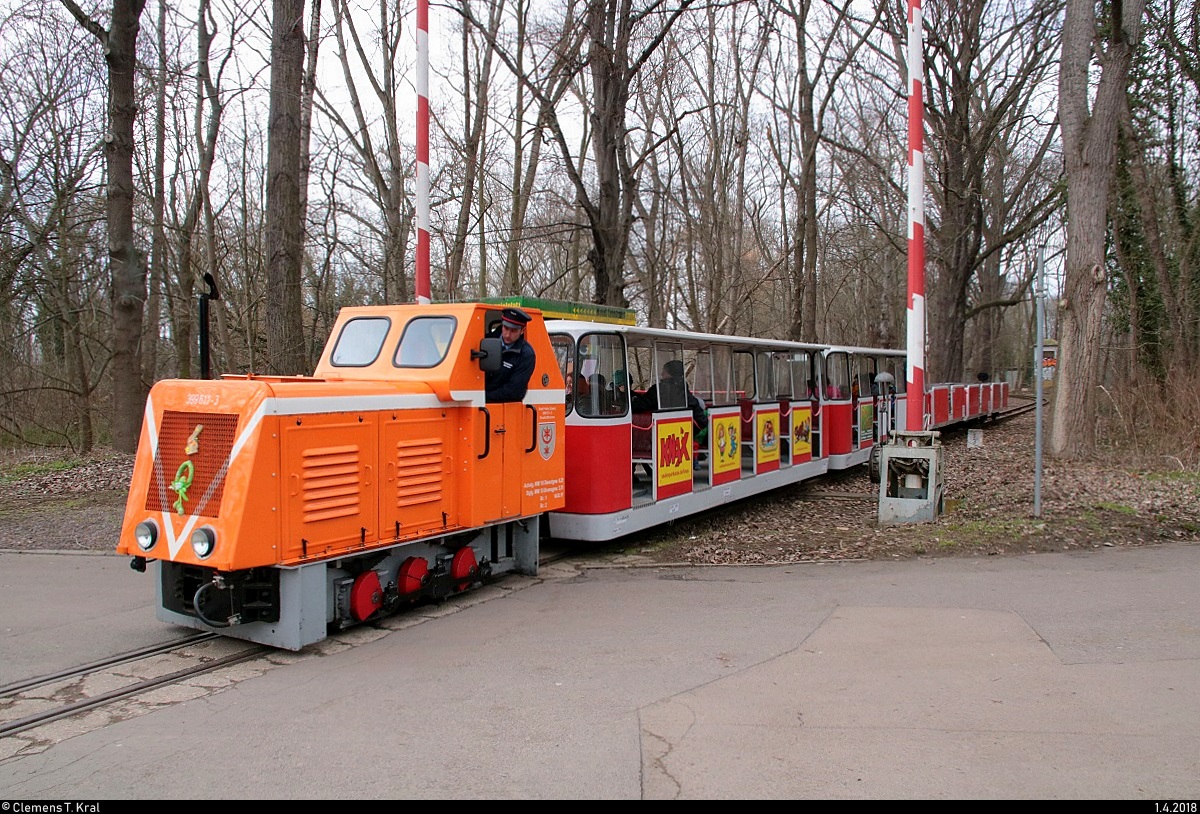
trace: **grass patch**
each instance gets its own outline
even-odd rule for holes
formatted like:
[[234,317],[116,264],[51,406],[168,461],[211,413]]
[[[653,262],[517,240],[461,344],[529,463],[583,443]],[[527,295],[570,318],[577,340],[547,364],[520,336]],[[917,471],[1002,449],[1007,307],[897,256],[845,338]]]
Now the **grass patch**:
[[1193,484],[1200,488],[1200,472],[1187,470],[1156,471],[1145,472],[1143,476],[1150,480],[1155,481],[1180,482]]
[[64,459],[20,462],[0,466],[0,483],[10,483],[22,480],[26,478],[71,470],[78,466],[78,462]]
[[1001,543],[1008,543],[1044,533],[1044,523],[1039,520],[1029,520],[974,520],[945,524],[939,531],[938,548],[947,548],[961,546],[966,549],[985,547]]
[[1096,505],[1096,508],[1128,515],[1136,515],[1137,511],[1132,507],[1123,504],[1108,502],[1102,502]]
[[[1076,522],[1082,530],[1092,533],[1099,533],[1109,528],[1108,522],[1096,511],[1090,510],[1086,510],[1074,517],[1074,522]],[[1069,521],[1071,518],[1063,518]],[[1101,509],[1104,507],[1095,507]]]

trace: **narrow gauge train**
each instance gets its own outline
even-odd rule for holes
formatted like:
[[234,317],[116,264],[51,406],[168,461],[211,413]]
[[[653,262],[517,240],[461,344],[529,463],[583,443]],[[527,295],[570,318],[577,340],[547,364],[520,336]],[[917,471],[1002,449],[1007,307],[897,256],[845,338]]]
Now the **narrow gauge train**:
[[[343,308],[312,376],[225,375],[219,380],[163,380],[149,394],[118,551],[132,557],[132,568],[154,574],[159,620],[292,650],[415,602],[442,599],[505,573],[537,574],[540,538],[586,541],[608,540],[835,470],[863,464],[890,432],[905,428],[905,357],[902,351],[820,345],[636,327],[631,312],[543,301],[495,302]],[[522,402],[486,402],[484,374],[501,363],[496,331],[503,307],[520,303],[533,318],[525,332],[538,360]],[[1008,399],[1005,385],[980,385],[962,390],[930,388],[925,412],[949,424],[1000,410]],[[685,382],[657,381],[667,371],[685,371]]]

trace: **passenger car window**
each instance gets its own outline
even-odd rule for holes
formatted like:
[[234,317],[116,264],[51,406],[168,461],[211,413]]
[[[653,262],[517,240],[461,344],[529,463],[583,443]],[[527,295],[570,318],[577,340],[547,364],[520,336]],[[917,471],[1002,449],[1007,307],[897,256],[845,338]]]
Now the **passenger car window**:
[[625,414],[629,400],[628,381],[623,340],[617,334],[593,333],[582,336],[578,345],[578,360],[579,382],[576,392],[575,407],[580,415],[586,417],[604,417]]
[[566,410],[568,414],[572,411],[578,388],[578,378],[575,372],[575,345],[574,340],[571,336],[563,334],[551,334],[550,338],[556,361],[564,378],[565,400]]

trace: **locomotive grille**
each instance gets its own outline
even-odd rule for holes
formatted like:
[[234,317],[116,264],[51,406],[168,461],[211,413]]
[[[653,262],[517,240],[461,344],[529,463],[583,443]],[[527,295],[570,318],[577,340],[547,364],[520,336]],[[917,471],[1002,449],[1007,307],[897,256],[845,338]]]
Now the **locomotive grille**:
[[443,493],[443,470],[442,466],[443,444],[440,438],[404,440],[397,445],[397,506],[401,507],[441,501]]
[[312,522],[357,515],[360,511],[360,449],[356,444],[304,450],[301,467],[303,515],[304,522]]
[[[218,517],[229,460],[229,455],[236,437],[239,419],[238,415],[169,411],[164,412],[154,457],[153,485],[146,498],[146,511],[155,512],[164,511]],[[171,489],[173,484],[182,487],[182,491]],[[190,444],[195,451],[188,453]]]

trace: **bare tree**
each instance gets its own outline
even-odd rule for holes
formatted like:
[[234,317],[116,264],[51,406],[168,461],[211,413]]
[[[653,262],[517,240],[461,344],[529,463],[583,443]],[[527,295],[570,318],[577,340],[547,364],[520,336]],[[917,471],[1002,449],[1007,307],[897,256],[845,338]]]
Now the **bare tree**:
[[692,0],[678,0],[673,8],[663,0],[654,0],[641,10],[622,0],[591,0],[585,4],[582,18],[588,32],[588,64],[592,88],[592,155],[596,176],[596,189],[594,197],[580,181],[576,181],[579,201],[588,217],[594,242],[589,254],[595,282],[595,301],[601,304],[626,306],[624,271],[634,200],[638,196],[636,163],[631,157],[626,118],[633,81],[664,40],[674,24],[692,4]]
[[[746,329],[761,310],[757,295],[764,294],[763,266],[770,264],[767,250],[753,245],[756,193],[751,155],[756,149],[752,133],[755,90],[765,69],[769,29],[751,6],[705,7],[674,26],[658,59],[643,68],[636,87],[644,111],[638,125],[643,134],[632,144],[643,165],[641,185],[651,194],[635,197],[636,236],[644,239],[629,260],[643,289],[638,299],[653,326],[677,325],[703,331]],[[658,156],[657,140],[670,145],[669,160]],[[768,315],[766,324],[780,324]]]
[[[471,229],[472,212],[478,193],[479,203],[478,222],[483,223],[486,203],[483,199],[483,182],[486,174],[482,169],[487,147],[485,135],[489,112],[489,88],[494,82],[492,62],[494,51],[485,44],[480,49],[471,35],[472,28],[464,23],[461,30],[462,111],[463,131],[461,140],[455,145],[463,160],[460,173],[456,173],[455,186],[461,193],[458,199],[458,210],[450,240],[446,271],[446,292],[449,298],[456,298],[461,286],[467,239]],[[487,39],[496,39],[505,11],[505,0],[499,0],[487,7]],[[480,278],[486,278],[486,254],[481,251]],[[469,0],[461,0],[465,6]]]
[[[1037,92],[1049,75],[1055,53],[1057,0],[1039,0],[1030,5],[984,0],[968,0],[962,3],[934,8],[928,38],[926,117],[932,134],[927,155],[934,205],[930,236],[934,278],[927,283],[929,330],[927,367],[931,381],[954,381],[964,378],[964,336],[972,283],[1008,245],[1020,239],[1049,215],[1058,195],[1050,184],[1031,185],[1053,140],[1053,126],[1045,120],[1038,131],[1020,126],[1027,121],[1038,122]],[[1021,150],[1020,161],[1013,161],[1015,151]],[[1005,145],[1005,137],[1019,141]]]
[[317,69],[319,53],[322,0],[312,0],[310,12],[305,64],[302,82],[301,117],[301,168],[299,189],[302,212],[308,212],[308,185],[312,167],[311,148],[312,121],[314,109],[314,100],[317,84]]
[[[650,0],[638,9],[624,0],[584,0],[569,4],[564,13],[561,38],[555,49],[555,59],[542,66],[545,72],[540,78],[521,71],[512,55],[495,40],[489,42],[516,77],[539,101],[541,113],[563,158],[562,166],[574,186],[578,205],[586,216],[593,241],[587,256],[593,272],[595,303],[627,306],[624,275],[635,199],[638,195],[637,174],[640,158],[632,157],[626,118],[635,79],[663,42],[675,23],[692,4],[694,0]],[[586,67],[589,90],[590,145],[595,184],[591,184],[580,169],[556,111],[554,95],[547,88],[560,88],[562,78],[574,75]],[[483,32],[488,29],[468,9],[461,10],[470,23]],[[586,47],[585,60],[578,60],[575,41]]]
[[[828,12],[826,24],[819,27],[820,40],[813,43],[812,0],[773,0],[763,8],[771,25],[790,24],[790,36],[783,40],[794,53],[777,55],[773,86],[767,91],[775,114],[776,127],[767,135],[772,151],[795,198],[791,269],[793,300],[789,337],[802,341],[817,341],[817,262],[820,252],[818,233],[818,150],[824,137],[824,114],[833,102],[837,83],[875,29],[885,5],[877,3],[874,18],[849,25],[854,19],[850,2],[827,2],[822,5]],[[814,65],[809,69],[810,46],[815,53]],[[843,34],[847,37],[840,54],[833,49],[842,43]]]
[[[378,44],[378,54],[368,49],[348,0],[333,0],[333,14],[337,53],[349,102],[350,116],[344,116],[337,105],[318,87],[319,110],[328,117],[352,153],[365,183],[364,191],[377,209],[370,216],[379,223],[370,227],[377,234],[382,250],[382,296],[384,302],[406,302],[411,296],[405,269],[405,260],[416,210],[406,190],[412,162],[404,158],[397,101],[401,81],[403,46],[403,17],[394,3],[378,0],[378,26],[370,38]],[[365,72],[370,98],[365,103],[356,78],[356,68]]]
[[[1117,133],[1131,62],[1141,35],[1144,0],[1123,0],[1110,4],[1086,0],[1066,0],[1058,105],[1067,180],[1067,240],[1066,277],[1060,311],[1059,347],[1055,404],[1051,416],[1048,451],[1059,458],[1078,459],[1091,453],[1095,446],[1096,386],[1098,382],[1104,307],[1107,295],[1105,248],[1109,194],[1115,170]],[[1103,15],[1098,15],[1097,6],[1103,6]],[[1092,76],[1099,76],[1093,87]]]
[[[550,92],[539,102],[534,102],[534,121],[529,131],[525,130],[526,117],[531,106],[526,100],[526,85],[518,81],[514,98],[511,139],[513,157],[510,195],[509,232],[504,267],[504,293],[516,293],[521,291],[520,260],[525,221],[539,167],[544,135],[547,125],[547,111],[566,88],[566,82],[559,83],[559,90]],[[513,62],[517,75],[524,75],[531,0],[519,0],[516,4],[516,52]],[[480,276],[480,296],[486,296],[486,278]]]
[[153,78],[155,112],[153,124],[154,150],[151,169],[153,176],[151,195],[152,225],[147,307],[144,316],[142,350],[143,380],[150,382],[156,381],[158,366],[158,344],[166,261],[166,238],[165,231],[167,99],[169,85],[167,43],[167,2],[159,0],[156,32],[156,48],[158,60]]
[[[210,186],[225,105],[220,86],[221,76],[233,53],[233,46],[223,52],[214,71],[212,50],[216,23],[209,0],[199,0],[196,21],[195,104],[192,114],[192,141],[196,155],[196,165],[184,183],[186,197],[181,218],[172,225],[176,260],[174,279],[165,280],[172,294],[169,300],[178,375],[185,377],[191,376],[195,314],[194,308],[196,285],[206,272],[215,278],[223,274],[216,264]],[[230,32],[236,42],[236,28],[241,22],[235,18],[227,21],[235,30]],[[203,245],[200,240],[202,222],[205,226]]]
[[60,0],[82,27],[98,39],[108,67],[108,99],[109,129],[105,151],[108,179],[108,210],[109,260],[112,278],[113,338],[112,382],[113,388],[112,433],[114,449],[124,452],[135,452],[138,443],[147,388],[142,378],[140,351],[144,302],[146,297],[146,272],[141,252],[137,248],[133,224],[134,188],[133,178],[134,122],[137,112],[135,89],[136,43],[145,0],[113,0],[110,27],[106,30],[72,0]]
[[[1056,165],[1050,153],[1055,130],[1045,102],[1055,54],[1054,1],[1027,3],[1004,0],[971,0],[932,8],[926,28],[924,107],[928,138],[923,142],[929,206],[925,219],[929,382],[962,378],[968,318],[1020,302],[1020,281],[1010,287],[1009,272],[1001,259],[1049,217],[1057,200]],[[820,244],[825,261],[820,295],[825,308],[816,321],[828,325],[825,340],[893,345],[903,335],[905,276],[898,275],[908,251],[903,186],[907,126],[906,89],[906,7],[888,3],[885,44],[869,39],[872,49],[855,60],[839,104],[826,111],[834,123],[827,133],[838,186],[829,190],[830,222],[838,237],[826,231]],[[851,21],[844,48],[852,45],[865,21]],[[864,312],[877,318],[862,318],[862,303],[873,304]],[[838,305],[851,300],[859,312]]]
[[86,454],[96,442],[96,394],[109,360],[107,335],[111,324],[103,301],[108,284],[94,269],[103,268],[104,240],[98,188],[103,126],[92,100],[102,92],[97,59],[90,54],[78,57],[86,33],[43,9],[15,9],[0,25],[6,42],[0,72],[0,327],[4,348],[0,356],[1,432],[23,442],[53,440]]
[[[564,231],[568,234],[567,256],[571,255],[576,245],[575,218],[562,216],[567,205],[556,207],[556,212],[531,212],[535,185],[542,162],[541,153],[547,132],[560,149],[568,179],[578,178],[581,172],[557,120],[557,107],[572,89],[583,63],[580,54],[586,34],[576,19],[576,3],[566,4],[559,26],[532,24],[529,0],[518,0],[515,7],[516,23],[515,41],[510,49],[492,23],[496,18],[489,5],[488,22],[481,20],[468,2],[456,8],[467,25],[483,36],[492,52],[502,61],[518,84],[512,118],[513,159],[510,198],[509,230],[501,290],[507,294],[520,293],[524,288],[520,275],[522,258],[538,258],[537,264],[544,269],[544,246],[524,246],[542,236],[559,242]],[[488,296],[487,276],[481,273],[478,280],[478,296]],[[586,144],[591,131],[585,121],[582,125],[581,143]],[[533,126],[526,132],[527,114],[533,110]],[[558,273],[551,273],[556,283],[563,276]],[[569,259],[566,264],[568,271],[575,267]],[[533,99],[526,103],[526,92]],[[577,286],[567,286],[575,293]]]

